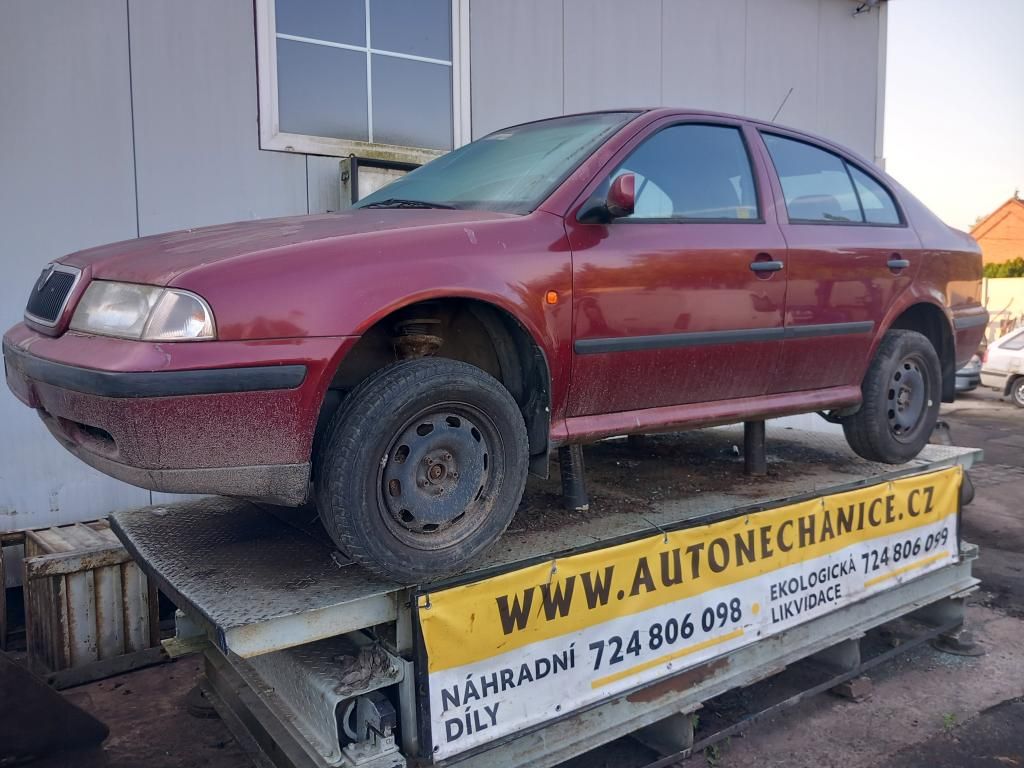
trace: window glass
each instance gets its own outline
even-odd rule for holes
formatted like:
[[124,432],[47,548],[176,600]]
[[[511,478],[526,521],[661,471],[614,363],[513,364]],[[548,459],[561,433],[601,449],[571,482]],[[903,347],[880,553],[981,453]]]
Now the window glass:
[[532,211],[569,174],[602,143],[633,117],[636,113],[598,113],[558,118],[530,123],[493,133],[432,161],[361,200],[356,207],[387,206],[389,200],[415,201],[433,205],[521,213]]
[[373,54],[372,61],[374,140],[379,142],[436,149],[450,149],[453,144],[451,73],[449,67]]
[[452,38],[451,0],[370,0],[368,6],[365,0],[274,0],[277,60],[278,123],[282,132],[339,139],[387,143],[420,148],[446,150],[453,147]]
[[276,29],[277,33],[365,47],[365,0],[276,0],[275,11]]
[[282,39],[277,41],[279,127],[284,132],[344,139],[368,141],[367,95],[364,54],[348,50]]
[[998,344],[1001,349],[1010,350],[1014,351],[1024,349],[1024,331],[1022,331]]
[[755,186],[749,158],[740,131],[734,127],[689,124],[669,127],[655,134],[634,150],[608,180],[628,172],[636,175],[636,201],[632,219],[687,219],[694,220],[757,219],[758,215]]
[[857,188],[865,219],[868,223],[881,224],[900,224],[899,214],[893,199],[886,189],[873,178],[864,173],[854,166],[846,164]]
[[450,61],[452,40],[450,14],[452,0],[376,0],[370,0],[371,46],[374,50],[390,50],[418,56]]
[[770,134],[762,134],[782,186],[788,213],[790,220],[832,222],[863,222],[860,206],[844,162],[836,155],[802,142]]

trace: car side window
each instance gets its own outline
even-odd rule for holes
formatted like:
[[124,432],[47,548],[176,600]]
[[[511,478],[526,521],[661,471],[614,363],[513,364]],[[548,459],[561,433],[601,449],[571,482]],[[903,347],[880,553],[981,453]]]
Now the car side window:
[[604,189],[615,178],[627,172],[636,176],[634,213],[625,219],[692,221],[754,220],[759,218],[756,190],[750,159],[740,129],[730,126],[695,124],[683,124],[665,128],[646,140],[630,154],[605,182]]
[[802,223],[846,223],[884,225],[901,225],[902,220],[894,197],[879,181],[843,158],[824,149],[802,141],[768,133],[761,133],[781,184],[790,221]]
[[999,344],[1000,349],[1015,351],[1024,349],[1024,331],[1022,331]]
[[855,166],[847,164],[851,176],[855,184],[865,219],[868,223],[894,225],[900,224],[900,215],[893,199],[887,190],[878,182]]
[[842,222],[863,223],[864,219],[853,184],[844,162],[840,157],[806,143],[771,134],[762,134],[781,183],[790,220],[805,222]]

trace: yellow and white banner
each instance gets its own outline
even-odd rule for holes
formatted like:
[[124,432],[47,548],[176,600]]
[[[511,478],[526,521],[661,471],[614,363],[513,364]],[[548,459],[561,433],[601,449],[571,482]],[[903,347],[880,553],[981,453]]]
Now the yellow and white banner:
[[464,585],[418,595],[418,614],[427,660],[433,757],[442,759],[686,669],[958,560],[957,513],[962,467],[956,467],[827,496],[549,561]]

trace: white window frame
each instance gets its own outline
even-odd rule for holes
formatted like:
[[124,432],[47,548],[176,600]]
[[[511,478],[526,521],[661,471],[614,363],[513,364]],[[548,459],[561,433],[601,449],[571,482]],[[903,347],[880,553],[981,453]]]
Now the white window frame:
[[[279,122],[276,43],[278,38],[275,17],[275,0],[255,0],[260,149],[309,154],[346,157],[350,155],[385,160],[415,163],[423,163],[441,155],[446,151],[376,142],[314,136],[280,131]],[[471,141],[469,17],[469,0],[451,0],[453,143],[455,148]],[[337,47],[370,53],[379,53],[371,47],[338,44]],[[432,62],[438,60],[391,52],[392,56]],[[366,4],[366,22],[369,27],[369,0],[363,0]],[[372,137],[372,109],[369,115]]]

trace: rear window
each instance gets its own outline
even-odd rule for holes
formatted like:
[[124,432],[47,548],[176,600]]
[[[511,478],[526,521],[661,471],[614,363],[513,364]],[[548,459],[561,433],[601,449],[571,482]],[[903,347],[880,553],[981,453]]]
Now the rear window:
[[865,172],[833,153],[802,141],[765,133],[763,138],[782,186],[788,215],[791,221],[805,223],[842,223],[884,225],[899,225],[901,221],[894,199],[882,184]]
[[847,164],[862,206],[864,216],[867,223],[878,224],[896,225],[900,223],[899,213],[891,196],[880,183],[857,168]]
[[1015,334],[1008,337],[999,343],[999,348],[1014,351],[1024,349],[1024,328]]

